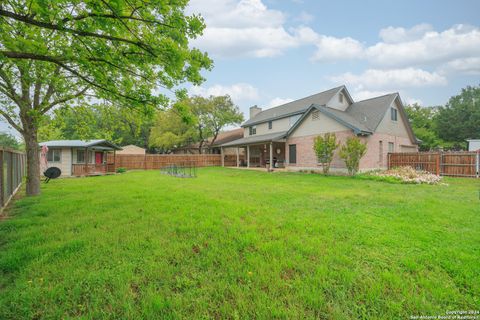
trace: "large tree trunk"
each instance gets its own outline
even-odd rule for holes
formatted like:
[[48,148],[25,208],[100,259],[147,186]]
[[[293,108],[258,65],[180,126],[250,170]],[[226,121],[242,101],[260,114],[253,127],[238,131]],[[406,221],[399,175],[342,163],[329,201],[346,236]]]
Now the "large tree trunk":
[[34,196],[40,194],[40,168],[39,149],[37,136],[37,132],[36,128],[32,128],[23,134],[25,142],[26,147],[27,163],[27,175],[26,192],[27,196]]

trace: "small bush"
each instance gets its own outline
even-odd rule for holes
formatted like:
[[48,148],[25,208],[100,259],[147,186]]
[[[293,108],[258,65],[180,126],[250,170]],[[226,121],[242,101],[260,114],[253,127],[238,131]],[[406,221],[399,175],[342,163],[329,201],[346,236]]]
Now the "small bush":
[[116,169],[116,173],[125,173],[127,171],[126,168],[122,167],[120,167]]
[[328,174],[330,167],[331,162],[332,162],[335,150],[337,149],[339,145],[337,142],[335,134],[331,133],[326,133],[322,136],[318,136],[315,138],[313,148],[316,154],[318,161],[322,166],[323,172],[324,174]]
[[365,155],[367,149],[366,144],[362,143],[359,138],[355,137],[348,137],[345,144],[341,147],[340,152],[340,156],[345,162],[347,168],[350,175],[354,175],[358,172],[360,159]]

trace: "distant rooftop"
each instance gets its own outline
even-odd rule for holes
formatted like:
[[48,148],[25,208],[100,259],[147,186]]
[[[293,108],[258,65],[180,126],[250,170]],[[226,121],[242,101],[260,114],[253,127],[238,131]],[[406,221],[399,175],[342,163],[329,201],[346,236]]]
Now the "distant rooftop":
[[56,147],[74,147],[81,148],[96,147],[96,146],[100,147],[104,147],[117,150],[121,150],[121,148],[113,143],[104,139],[99,139],[97,140],[57,140],[47,141],[39,143],[39,146]]

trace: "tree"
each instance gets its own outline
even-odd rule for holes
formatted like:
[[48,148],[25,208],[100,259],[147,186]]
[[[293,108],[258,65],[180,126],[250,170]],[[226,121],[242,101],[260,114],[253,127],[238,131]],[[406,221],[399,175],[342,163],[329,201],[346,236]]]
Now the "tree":
[[185,119],[181,117],[182,112],[178,112],[179,107],[177,102],[173,109],[158,112],[154,125],[151,129],[149,140],[149,147],[154,148],[158,148],[162,152],[167,153],[171,151],[172,149],[184,146],[197,141],[197,136],[198,134],[196,129],[192,124],[191,119]]
[[167,105],[168,99],[159,89],[174,90],[176,97],[185,97],[185,90],[175,90],[184,81],[200,84],[203,80],[201,70],[211,68],[211,61],[206,54],[189,47],[189,40],[201,34],[205,26],[202,19],[197,15],[188,16],[184,13],[188,0],[170,2],[161,0],[74,1],[70,0],[32,0],[27,3],[23,1],[3,1],[0,6],[0,115],[23,136],[26,145],[27,159],[27,195],[37,195],[40,191],[40,178],[38,144],[38,128],[43,115],[60,105],[78,106],[83,100],[91,96],[116,102],[120,105],[140,109],[146,106],[158,107]]
[[68,107],[64,107],[54,110],[52,117],[47,116],[40,126],[38,136],[40,140],[71,139],[80,139],[84,140],[93,139],[107,139],[121,145],[134,144],[148,149],[148,141],[151,127],[154,121],[155,113],[151,112],[146,113],[135,109],[131,109],[127,107],[121,107],[108,103],[89,105],[76,106],[75,108]]
[[183,101],[182,102],[185,108],[191,112],[193,116],[192,123],[195,127],[197,131],[197,139],[199,143],[199,153],[202,153],[206,142],[209,141],[210,148],[216,140],[219,133],[222,129],[229,125],[240,124],[243,120],[243,115],[228,95],[224,96],[211,96],[207,98],[199,96],[194,96]]
[[439,138],[451,143],[453,148],[466,148],[466,139],[471,138],[480,138],[480,87],[475,87],[469,86],[464,88],[460,94],[451,98],[447,104],[443,107],[440,107],[436,119],[436,125],[435,129]]
[[322,165],[323,173],[328,174],[332,160],[333,160],[334,152],[338,147],[339,145],[337,142],[335,134],[331,133],[326,133],[322,136],[318,136],[314,139],[314,143],[313,148],[319,161]]
[[8,133],[2,132],[0,132],[0,145],[1,147],[5,147],[17,150],[21,150],[21,145],[17,138],[12,135]]
[[348,137],[345,144],[341,146],[340,153],[340,157],[344,160],[350,175],[355,175],[359,169],[359,165],[361,158],[365,155],[367,148],[366,144],[362,143],[358,137]]
[[438,137],[436,133],[435,126],[436,117],[438,113],[438,108],[432,107],[423,107],[417,104],[406,106],[405,110],[408,116],[411,125],[413,130],[416,137],[422,141],[420,145],[420,151],[428,151],[443,145],[443,141]]

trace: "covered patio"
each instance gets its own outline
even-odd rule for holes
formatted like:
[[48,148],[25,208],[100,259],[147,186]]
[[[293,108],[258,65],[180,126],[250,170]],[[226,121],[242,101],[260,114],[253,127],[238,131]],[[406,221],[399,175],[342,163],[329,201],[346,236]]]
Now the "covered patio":
[[[224,148],[236,148],[236,167],[255,168],[267,168],[268,170],[272,170],[285,167],[286,159],[286,145],[285,136],[286,132],[277,132],[277,133],[255,136],[251,136],[240,139],[221,145],[222,162],[222,166],[225,166]],[[240,149],[245,149],[245,160],[240,160]]]

